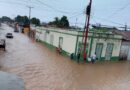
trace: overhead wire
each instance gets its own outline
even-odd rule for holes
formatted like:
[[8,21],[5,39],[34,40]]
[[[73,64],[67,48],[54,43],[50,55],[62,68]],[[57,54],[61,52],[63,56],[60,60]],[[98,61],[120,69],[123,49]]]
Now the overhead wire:
[[84,14],[83,12],[76,14],[69,17],[68,18],[70,19],[78,17]]
[[47,4],[40,0],[35,0],[38,2],[40,3],[38,4],[41,4],[57,12],[67,14],[73,14],[78,12],[70,12],[58,9],[48,4]]
[[11,1],[6,2],[4,1],[0,1],[0,3],[9,4],[13,4],[22,6],[26,6],[27,5],[22,3],[16,2],[11,2],[13,1],[9,2]]
[[[79,16],[83,15],[83,12],[78,13],[80,12],[75,12],[75,14],[71,12],[68,12],[61,10],[58,9],[53,7],[53,6],[47,4],[42,1],[38,0],[35,0],[36,2],[45,6],[53,10],[61,13],[70,14],[70,13],[73,14],[72,16],[68,17],[70,19],[75,18]],[[13,4],[23,6],[27,6],[25,3],[27,2],[29,1],[24,0],[25,4],[24,2],[23,4],[23,2],[19,1],[20,2],[16,2],[8,1],[10,2],[1,1],[0,3],[11,4]],[[123,26],[125,25],[117,22],[116,22],[103,18],[95,17],[98,19],[108,22],[119,25],[123,25]],[[113,13],[114,15],[120,11],[125,9],[126,8],[130,5],[130,3],[129,3],[123,7],[119,9]],[[111,16],[113,16],[112,14]],[[41,9],[41,8],[40,7],[40,9]],[[81,23],[80,22],[80,24],[81,24]],[[83,23],[82,22],[82,24],[83,24]]]
[[103,18],[96,17],[96,19],[102,20],[110,23],[120,25],[125,25],[114,21],[113,21]]
[[42,4],[47,7],[56,11],[62,13],[67,13],[69,12],[62,11],[55,8],[39,0],[35,0],[37,1],[41,4]]
[[130,4],[130,3],[128,3],[126,4],[122,7],[118,9],[113,13],[109,16],[108,17],[108,18],[112,17],[117,14],[126,9]]
[[[35,0],[36,2],[45,6],[55,11],[66,14],[75,14],[79,13],[79,11],[75,12],[68,12],[61,10],[60,10],[49,5],[39,0]],[[20,1],[16,2],[8,1],[9,2],[3,1],[0,2],[2,3],[9,4],[13,4],[22,6],[26,7],[24,6],[28,6],[27,3],[29,1],[25,0],[23,1],[25,2]],[[41,8],[37,8],[42,10],[44,10]],[[49,11],[47,8],[46,11]],[[35,3],[34,0],[33,1],[33,3]],[[39,6],[38,4],[37,6]],[[45,10],[45,8],[43,9]],[[32,2],[32,1],[31,0],[31,2]]]

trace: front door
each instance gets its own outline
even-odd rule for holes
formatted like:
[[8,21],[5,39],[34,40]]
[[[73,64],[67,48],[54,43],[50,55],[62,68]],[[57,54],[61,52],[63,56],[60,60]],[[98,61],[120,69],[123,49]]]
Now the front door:
[[63,42],[63,37],[59,37],[59,48],[62,48]]
[[103,44],[101,43],[97,43],[95,52],[98,59],[99,61],[101,58],[103,46]]
[[113,48],[114,44],[110,43],[108,43],[107,46],[106,51],[105,60],[111,60],[112,52],[113,52]]

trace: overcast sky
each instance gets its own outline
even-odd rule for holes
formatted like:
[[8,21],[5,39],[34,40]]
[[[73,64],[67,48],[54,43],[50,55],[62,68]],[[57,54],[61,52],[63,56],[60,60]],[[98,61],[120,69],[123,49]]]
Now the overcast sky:
[[[28,15],[29,9],[25,6],[30,6],[34,7],[32,10],[32,17],[36,17],[40,19],[41,21],[46,22],[52,21],[54,18],[55,17],[60,17],[64,15],[66,15],[68,18],[71,24],[71,25],[75,25],[76,21],[76,17],[77,19],[77,25],[79,26],[83,26],[85,21],[85,16],[83,13],[85,9],[88,4],[89,0],[0,0],[0,16],[9,16],[12,18],[13,18],[18,15]],[[123,26],[126,22],[130,27],[130,0],[93,0],[92,8],[91,21],[92,24],[99,23],[103,24],[104,25],[119,26]]]

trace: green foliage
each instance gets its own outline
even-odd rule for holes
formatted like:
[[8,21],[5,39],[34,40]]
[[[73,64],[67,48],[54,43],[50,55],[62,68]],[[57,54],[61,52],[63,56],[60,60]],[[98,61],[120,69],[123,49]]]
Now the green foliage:
[[13,21],[10,17],[4,16],[1,18],[0,17],[0,21],[3,22],[13,22]]
[[34,17],[34,19],[33,17],[30,21],[32,25],[33,24],[37,26],[41,25],[40,24],[40,20]]
[[63,16],[60,21],[61,25],[60,23],[61,27],[69,27],[69,22],[66,16]]
[[56,16],[54,21],[49,23],[49,25],[55,25],[57,27],[64,28],[68,28],[69,26],[69,22],[66,16],[62,16],[64,17],[60,17],[62,18],[60,19],[57,17]]
[[29,22],[29,18],[27,16],[23,16],[17,15],[19,16],[15,17],[15,21],[19,23],[19,24],[28,25],[30,24],[28,23],[35,24],[37,26],[41,25],[40,24],[40,20],[34,17],[35,18],[32,18]]
[[20,24],[29,25],[29,20],[27,16],[23,16],[17,15],[19,16],[15,17],[15,21],[19,23]]

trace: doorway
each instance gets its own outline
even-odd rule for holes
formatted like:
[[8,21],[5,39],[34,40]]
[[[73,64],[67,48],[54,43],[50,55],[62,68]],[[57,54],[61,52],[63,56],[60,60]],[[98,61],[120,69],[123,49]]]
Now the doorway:
[[114,44],[110,43],[108,43],[107,46],[106,51],[105,60],[111,60],[113,49]]
[[62,48],[63,44],[63,37],[59,37],[59,48],[63,49]]
[[103,43],[97,43],[95,52],[98,60],[102,59],[101,58],[103,46]]

